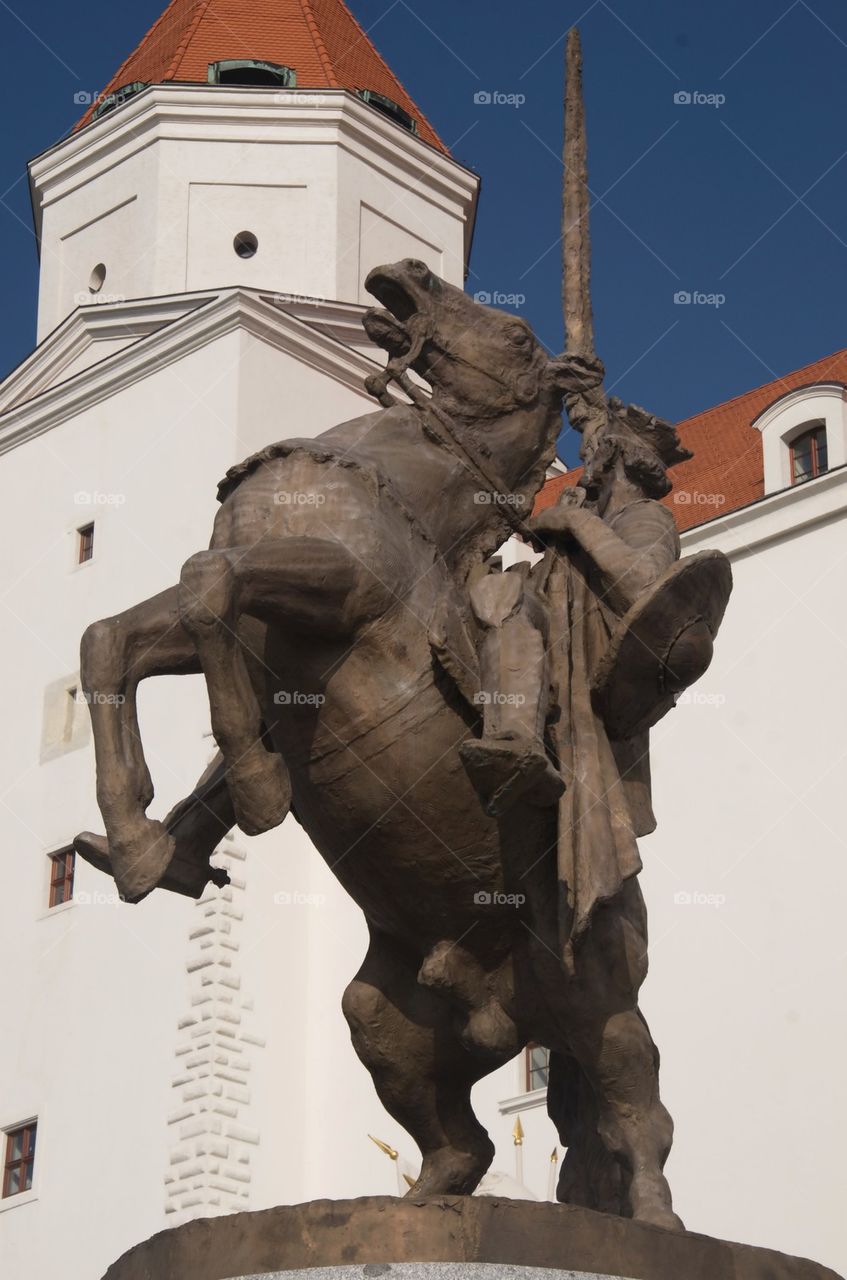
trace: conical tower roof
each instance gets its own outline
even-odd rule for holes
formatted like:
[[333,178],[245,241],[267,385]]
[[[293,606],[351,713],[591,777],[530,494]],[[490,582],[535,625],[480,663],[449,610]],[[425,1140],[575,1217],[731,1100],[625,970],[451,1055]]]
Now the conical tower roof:
[[[171,81],[208,84],[208,64],[226,60],[254,60],[287,66],[296,72],[298,89],[327,89],[370,90],[396,103],[415,120],[420,138],[443,151],[448,150],[374,46],[343,0],[173,0],[110,80],[102,97],[136,81],[151,84]],[[79,124],[89,123],[94,106]]]

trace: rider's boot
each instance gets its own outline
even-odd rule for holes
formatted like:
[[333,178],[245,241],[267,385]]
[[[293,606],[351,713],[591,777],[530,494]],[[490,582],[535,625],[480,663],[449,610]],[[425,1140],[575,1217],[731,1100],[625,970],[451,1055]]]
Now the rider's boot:
[[485,633],[480,650],[480,691],[476,698],[483,711],[483,737],[466,741],[460,749],[461,758],[490,816],[499,816],[520,802],[541,807],[555,805],[566,786],[546,752],[543,737],[549,697],[549,675],[546,655],[544,607],[527,585],[523,565],[504,573],[489,573],[472,583],[470,591],[473,610]]

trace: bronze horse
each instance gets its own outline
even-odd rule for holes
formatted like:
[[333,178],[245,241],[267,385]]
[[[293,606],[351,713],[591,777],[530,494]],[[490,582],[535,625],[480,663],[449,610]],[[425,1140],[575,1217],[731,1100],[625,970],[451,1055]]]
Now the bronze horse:
[[[253,835],[278,825],[290,809],[369,921],[370,947],[342,1002],[354,1044],[387,1110],[415,1138],[424,1159],[412,1196],[472,1192],[492,1160],[493,1145],[470,1107],[471,1086],[534,1042],[551,1047],[555,1120],[569,1151],[561,1198],[678,1230],[663,1169],[673,1129],[658,1093],[658,1057],[637,1004],[647,960],[644,910],[636,878],[597,911],[569,973],[562,964],[557,903],[556,808],[520,806],[497,818],[487,815],[460,759],[460,746],[480,731],[476,656],[466,623],[467,580],[507,537],[520,510],[528,515],[556,449],[563,395],[599,383],[598,369],[577,357],[550,358],[522,319],[479,306],[417,262],[407,261],[372,272],[367,286],[387,310],[369,312],[365,328],[392,358],[373,388],[388,407],[310,438],[276,443],[229,472],[209,548],[184,564],[179,585],[85,631],[81,673],[93,720],[100,805],[108,836],[80,836],[79,851],[114,874],[124,898],[136,901],[202,853],[197,893],[209,877],[208,856],[229,826]],[[164,824],[145,816],[153,791],[138,733],[134,698],[139,681],[151,675],[203,672],[221,761]],[[392,404],[386,388],[393,376],[413,398]],[[408,380],[407,367],[430,385],[430,401]]]

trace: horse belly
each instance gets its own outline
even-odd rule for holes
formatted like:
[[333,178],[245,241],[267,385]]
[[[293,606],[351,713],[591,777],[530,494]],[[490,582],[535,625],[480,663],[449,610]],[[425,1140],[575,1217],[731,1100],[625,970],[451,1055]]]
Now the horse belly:
[[403,708],[350,743],[291,770],[297,816],[334,873],[374,925],[396,935],[437,941],[445,937],[458,937],[479,916],[480,896],[502,890],[497,823],[486,816],[461,762],[457,748],[470,733],[460,713],[445,698],[432,681]]

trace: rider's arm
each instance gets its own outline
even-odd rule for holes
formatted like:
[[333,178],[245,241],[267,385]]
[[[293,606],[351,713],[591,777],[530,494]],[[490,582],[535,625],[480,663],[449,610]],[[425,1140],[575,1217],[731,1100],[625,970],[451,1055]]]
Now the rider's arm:
[[542,512],[533,522],[533,528],[543,534],[570,534],[594,562],[601,578],[607,603],[618,615],[626,612],[640,596],[678,557],[678,542],[672,514],[655,502],[639,502],[621,513],[617,523],[620,533],[591,511],[571,505],[558,506]]

